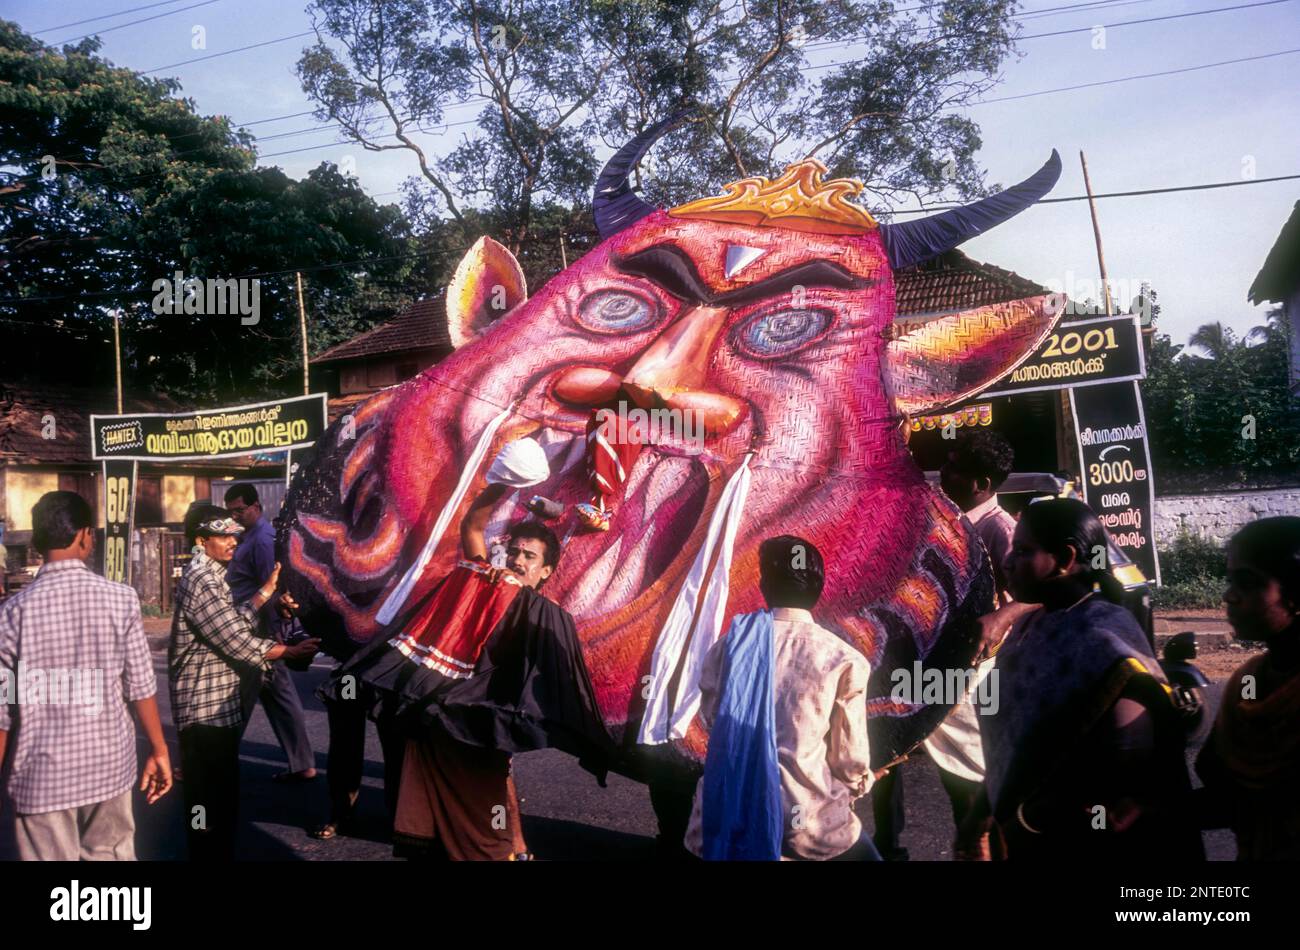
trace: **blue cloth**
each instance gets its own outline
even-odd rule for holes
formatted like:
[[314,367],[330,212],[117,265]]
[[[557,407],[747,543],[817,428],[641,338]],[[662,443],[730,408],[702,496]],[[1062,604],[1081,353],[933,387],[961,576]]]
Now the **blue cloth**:
[[778,768],[773,688],[774,676],[773,616],[768,610],[735,617],[720,647],[724,652],[719,676],[720,700],[710,733],[703,780],[702,807],[702,857],[708,860],[779,860],[783,835],[780,777]]
[[[255,524],[241,535],[233,557],[227,569],[226,580],[235,603],[240,605],[250,600],[270,577],[274,570],[275,560],[275,533],[267,518],[259,518]],[[268,604],[260,611],[263,633],[273,628],[276,618],[273,607]]]

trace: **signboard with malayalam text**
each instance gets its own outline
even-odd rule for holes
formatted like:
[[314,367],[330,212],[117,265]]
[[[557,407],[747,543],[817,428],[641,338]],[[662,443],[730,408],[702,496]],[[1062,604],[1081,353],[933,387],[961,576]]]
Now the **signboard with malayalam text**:
[[980,393],[981,398],[1067,388],[1080,388],[1142,379],[1146,376],[1144,355],[1137,315],[1127,314],[1058,324],[1033,353],[1013,371]]
[[249,405],[176,413],[146,413],[91,416],[92,456],[95,460],[174,461],[191,461],[306,448],[315,443],[325,431],[327,424],[327,395],[320,393]]
[[1160,584],[1159,567],[1154,538],[1154,487],[1143,409],[1137,381],[1130,381],[1103,386],[1093,386],[1070,390],[1071,407],[1075,421],[1085,501],[1096,513],[1113,540],[1152,582]]

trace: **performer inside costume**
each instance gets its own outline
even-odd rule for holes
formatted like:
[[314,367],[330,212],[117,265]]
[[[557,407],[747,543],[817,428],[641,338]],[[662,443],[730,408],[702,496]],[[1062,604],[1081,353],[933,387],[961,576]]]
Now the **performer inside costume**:
[[598,711],[571,614],[537,592],[557,563],[561,547],[553,531],[539,520],[516,521],[507,531],[503,565],[490,563],[487,529],[491,516],[512,491],[542,482],[549,474],[543,450],[526,438],[506,445],[488,473],[488,486],[474,499],[460,526],[464,559],[427,594],[413,604],[382,634],[339,669],[331,688],[338,690],[351,674],[375,693],[374,718],[399,724],[409,735],[402,771],[394,833],[397,854],[468,860],[527,860],[510,754],[553,746],[573,754],[603,782],[612,745]]

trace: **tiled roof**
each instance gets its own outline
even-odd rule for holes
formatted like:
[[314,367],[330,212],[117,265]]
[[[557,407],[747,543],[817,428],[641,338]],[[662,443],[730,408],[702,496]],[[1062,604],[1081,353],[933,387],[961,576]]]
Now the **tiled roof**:
[[[0,463],[27,464],[91,464],[92,460],[89,415],[93,414],[112,414],[117,406],[113,391],[85,390],[52,384],[26,382],[0,384]],[[208,461],[167,462],[168,467],[182,469],[227,469],[282,468],[284,462],[272,462],[249,455]],[[124,412],[183,412],[187,409],[167,396],[155,393],[144,397],[128,395],[124,399]],[[53,438],[43,437],[48,430]]]
[[[115,396],[112,391],[80,390],[58,385],[45,385],[38,389],[32,382],[0,384],[0,461],[29,464],[50,463],[91,463],[91,446],[89,417],[92,413],[109,414],[115,412]],[[145,398],[124,398],[124,411],[157,412],[179,411],[183,408],[167,397],[156,395]],[[54,437],[45,439],[44,432],[48,432]]]
[[442,294],[416,302],[408,307],[391,320],[329,349],[312,359],[312,364],[318,364],[435,348],[450,351],[451,347],[444,301]]
[[959,250],[952,250],[930,261],[895,273],[896,307],[898,315],[913,316],[946,313],[1048,293],[1048,289],[1010,271],[972,260]]

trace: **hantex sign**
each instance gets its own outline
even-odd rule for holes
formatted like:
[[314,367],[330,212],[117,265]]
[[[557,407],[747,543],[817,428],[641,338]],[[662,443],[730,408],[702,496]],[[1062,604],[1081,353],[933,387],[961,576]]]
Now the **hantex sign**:
[[300,449],[313,445],[325,431],[327,424],[327,395],[319,393],[311,395],[249,405],[178,413],[150,413],[91,416],[92,456],[95,460],[125,460],[146,461],[197,460]]

